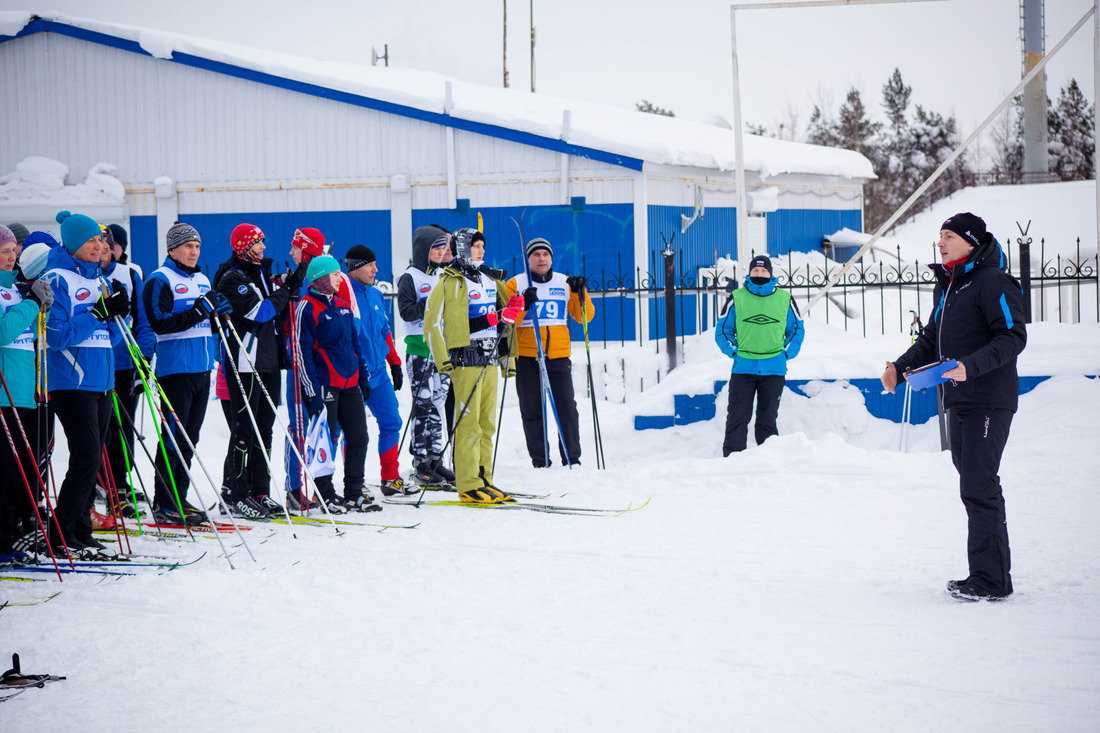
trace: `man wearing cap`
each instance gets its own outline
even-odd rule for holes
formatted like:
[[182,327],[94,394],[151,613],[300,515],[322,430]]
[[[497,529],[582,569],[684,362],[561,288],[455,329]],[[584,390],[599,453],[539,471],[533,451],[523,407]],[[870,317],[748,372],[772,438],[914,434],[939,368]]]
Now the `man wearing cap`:
[[967,212],[954,215],[942,224],[938,246],[942,263],[930,265],[937,279],[933,296],[934,310],[926,326],[910,348],[894,362],[887,362],[881,380],[885,389],[892,393],[908,371],[944,359],[955,359],[958,366],[943,373],[942,404],[947,413],[948,434],[952,460],[960,476],[960,495],[968,516],[968,578],[948,581],[946,590],[960,600],[1000,600],[1013,592],[1004,497],[998,474],[1000,461],[1018,403],[1019,387],[1016,360],[1027,342],[1020,284],[1007,272],[1004,254],[981,218]]
[[594,317],[594,306],[588,293],[584,276],[567,276],[553,271],[553,249],[547,239],[535,238],[528,243],[525,251],[530,275],[522,273],[506,282],[506,294],[510,298],[518,293],[523,295],[528,310],[534,302],[534,312],[524,311],[517,330],[518,354],[516,373],[516,388],[528,452],[534,467],[547,467],[551,464],[546,429],[554,433],[553,426],[544,412],[545,400],[538,361],[538,342],[535,332],[535,321],[537,317],[549,386],[564,443],[557,441],[562,464],[579,464],[581,452],[578,417],[571,371],[571,338],[568,327],[568,317],[581,324],[585,313],[589,321]]
[[113,404],[111,397],[114,379],[114,357],[107,321],[129,313],[129,301],[125,290],[117,282],[110,288],[100,277],[100,253],[105,244],[99,224],[85,215],[62,211],[55,217],[60,226],[63,247],[53,250],[44,279],[51,285],[54,301],[46,323],[47,364],[51,404],[66,434],[69,451],[69,465],[57,496],[56,514],[60,531],[51,523],[49,540],[55,549],[67,548],[79,555],[102,553],[107,549],[93,537],[90,513]]
[[[192,226],[177,221],[166,233],[167,255],[162,266],[152,273],[143,291],[145,311],[156,338],[156,379],[191,442],[197,445],[209,400],[210,372],[214,367],[217,343],[211,327],[212,314],[228,315],[231,307],[223,295],[211,290],[208,278],[201,272],[198,262],[201,249],[201,236]],[[188,502],[189,472],[192,451],[178,431],[179,426],[172,419],[172,425],[161,425],[162,435],[172,430],[172,437],[165,436],[157,453],[153,515],[158,523],[197,524],[206,520],[205,513]]]
[[402,361],[396,350],[392,334],[392,329],[382,294],[374,285],[378,270],[375,253],[364,245],[354,245],[345,256],[345,263],[354,297],[359,305],[359,316],[355,320],[360,349],[364,358],[368,383],[364,393],[366,404],[378,423],[379,433],[377,446],[381,473],[381,492],[387,496],[409,493],[411,486],[407,488],[400,476],[398,445],[402,423],[395,391],[401,388],[403,380]]
[[115,259],[118,263],[126,264],[140,276],[145,277],[142,269],[135,263],[131,263],[128,258],[127,252],[128,242],[128,235],[125,229],[119,224],[111,224],[106,227],[110,232],[113,240],[112,250]]
[[804,326],[795,303],[789,292],[777,288],[778,279],[773,277],[771,259],[764,254],[753,257],[743,287],[734,291],[727,310],[716,324],[715,339],[722,352],[734,359],[729,384],[728,408],[723,449],[723,457],[746,449],[748,424],[752,417],[754,399],[756,403],[755,439],[758,445],[778,433],[777,417],[787,370],[787,362],[798,355],[804,336]]
[[424,336],[424,316],[426,303],[437,282],[442,266],[452,260],[449,244],[449,232],[436,225],[418,227],[413,233],[412,263],[397,281],[397,310],[404,324],[406,361],[412,401],[409,420],[411,429],[410,452],[413,457],[414,476],[417,483],[426,486],[453,486],[454,474],[441,464],[444,441],[443,419],[451,378],[437,370]]
[[[264,257],[264,232],[253,224],[241,223],[231,233],[232,256],[219,267],[212,286],[225,297],[232,309],[230,320],[237,336],[226,333],[230,352],[222,355],[223,368],[229,392],[232,422],[228,461],[230,470],[228,483],[233,510],[247,518],[261,518],[285,511],[270,495],[271,479],[263,452],[269,455],[275,414],[263,390],[274,400],[279,394],[282,370],[288,363],[283,325],[290,301],[304,282],[308,265],[303,261],[286,279],[281,287],[274,285],[271,276],[271,259]],[[259,425],[259,436],[253,427],[247,404]]]

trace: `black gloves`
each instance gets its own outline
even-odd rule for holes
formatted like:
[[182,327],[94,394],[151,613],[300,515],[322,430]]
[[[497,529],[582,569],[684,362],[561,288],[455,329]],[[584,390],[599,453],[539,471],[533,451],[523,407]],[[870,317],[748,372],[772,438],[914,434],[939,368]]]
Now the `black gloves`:
[[201,320],[215,313],[225,316],[231,315],[232,307],[223,294],[217,291],[210,291],[194,301],[193,308],[199,315]]
[[308,265],[304,260],[297,267],[284,281],[283,286],[289,290],[299,289],[305,281]]
[[112,281],[112,287],[113,291],[111,295],[101,294],[91,311],[98,320],[104,322],[114,317],[120,317],[127,314],[129,307],[129,299],[123,286],[117,281]]
[[587,286],[587,282],[585,277],[581,275],[575,275],[573,276],[567,277],[566,281],[572,291],[582,296]]
[[534,303],[538,301],[537,291],[535,287],[531,286],[526,289],[523,293],[524,305],[524,310],[530,309]]
[[391,364],[390,369],[394,390],[400,390],[403,384],[403,367],[399,364]]

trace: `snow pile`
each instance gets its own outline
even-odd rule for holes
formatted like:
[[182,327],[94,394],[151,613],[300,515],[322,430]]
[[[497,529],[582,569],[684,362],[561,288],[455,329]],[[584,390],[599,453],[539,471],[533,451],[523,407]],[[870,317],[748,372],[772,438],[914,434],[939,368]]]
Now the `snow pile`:
[[78,207],[82,205],[116,205],[125,202],[125,189],[123,184],[116,176],[118,168],[110,163],[100,163],[92,168],[83,182],[67,186],[65,180],[69,173],[69,166],[47,157],[31,156],[17,164],[15,172],[0,176],[0,203],[12,205],[46,205],[55,204],[61,207]]
[[[475,122],[499,126],[656,163],[724,170],[735,169],[734,134],[729,130],[705,124],[516,90],[505,90],[460,81],[436,73],[317,60],[189,36],[172,34],[131,26],[73,17],[50,11],[37,14],[40,18],[136,42],[155,58],[169,59],[175,51],[264,73]],[[759,172],[763,178],[786,173],[804,173],[866,179],[875,178],[870,162],[857,152],[748,135],[744,136],[746,169]],[[28,12],[0,12],[0,31],[7,35],[17,34],[32,17]],[[567,110],[571,118],[567,126],[565,120]],[[445,90],[451,85],[450,99]]]
[[1075,181],[1058,183],[972,187],[963,189],[940,201],[908,222],[890,231],[890,236],[902,244],[904,259],[931,262],[936,255],[933,246],[937,240],[941,223],[958,212],[969,211],[983,218],[988,228],[1011,254],[1014,265],[1018,258],[1018,243],[1023,229],[1031,239],[1032,262],[1037,264],[1041,239],[1045,241],[1045,259],[1052,260],[1059,254],[1063,259],[1076,256],[1079,237],[1082,258],[1093,258],[1097,255],[1096,181]]

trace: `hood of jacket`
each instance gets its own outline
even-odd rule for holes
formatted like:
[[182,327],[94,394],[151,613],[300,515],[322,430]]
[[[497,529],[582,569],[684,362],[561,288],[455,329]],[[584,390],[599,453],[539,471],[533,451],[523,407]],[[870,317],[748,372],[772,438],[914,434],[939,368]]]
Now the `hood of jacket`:
[[412,264],[416,268],[426,273],[430,271],[431,265],[429,258],[429,252],[433,244],[437,243],[442,238],[447,237],[447,233],[438,227],[433,225],[419,227],[414,231],[413,238]]

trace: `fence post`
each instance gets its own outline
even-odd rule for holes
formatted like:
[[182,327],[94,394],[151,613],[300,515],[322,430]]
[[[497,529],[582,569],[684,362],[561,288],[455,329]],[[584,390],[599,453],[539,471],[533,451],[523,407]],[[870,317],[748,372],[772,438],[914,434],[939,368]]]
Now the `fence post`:
[[677,365],[676,324],[675,291],[675,262],[674,251],[671,247],[672,239],[666,243],[666,248],[662,253],[664,260],[664,274],[665,282],[664,287],[666,319],[666,351],[668,355],[670,373]]
[[1019,247],[1019,264],[1020,280],[1022,291],[1022,305],[1026,323],[1030,324],[1032,320],[1031,295],[1031,272],[1030,245],[1031,239],[1022,237],[1018,239]]

